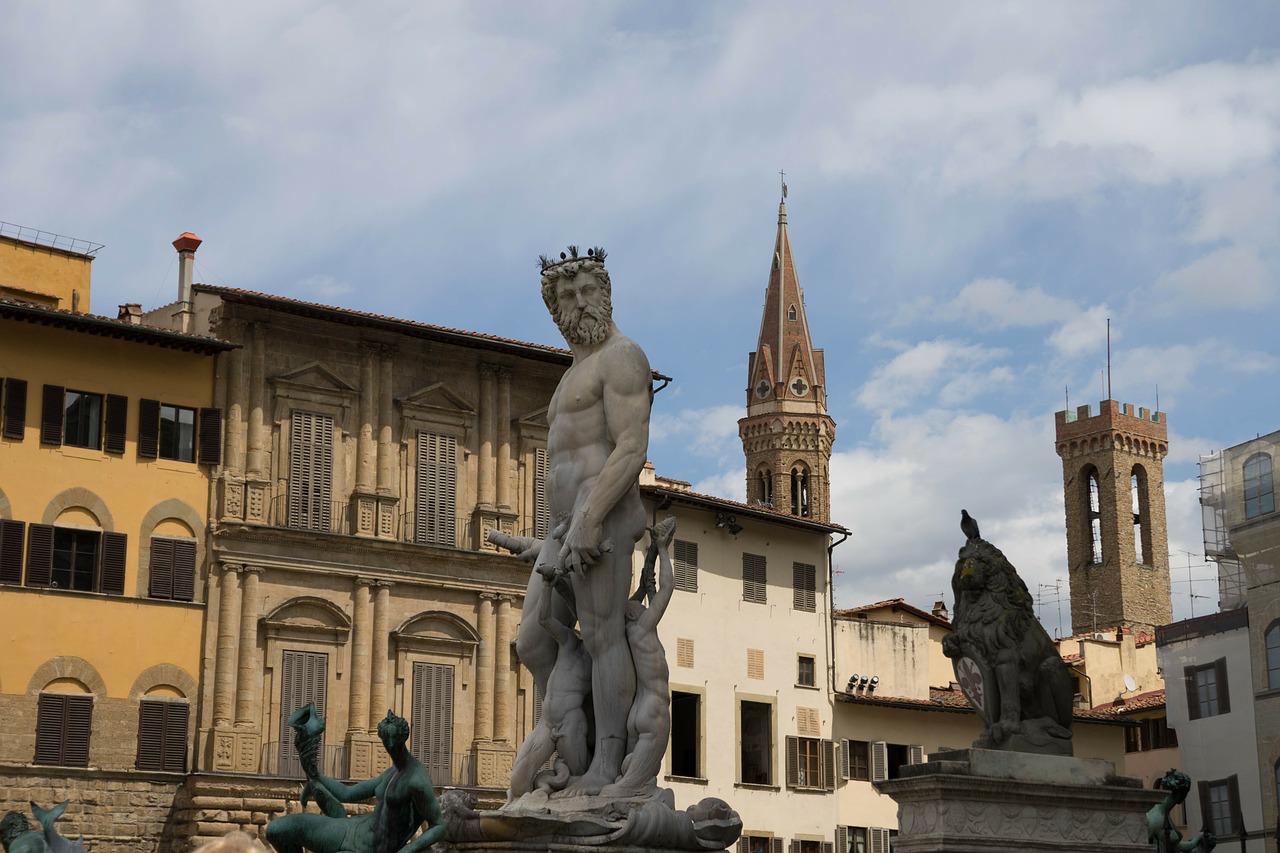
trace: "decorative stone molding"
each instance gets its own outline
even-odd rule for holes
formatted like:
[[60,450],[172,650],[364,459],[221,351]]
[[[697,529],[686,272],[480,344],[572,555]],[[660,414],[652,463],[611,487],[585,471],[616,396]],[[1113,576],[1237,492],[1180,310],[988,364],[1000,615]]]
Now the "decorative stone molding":
[[27,691],[28,695],[36,695],[52,682],[63,677],[77,680],[96,696],[105,698],[107,694],[105,681],[93,666],[81,658],[74,656],[58,656],[48,661],[37,669],[30,679]]
[[71,487],[62,491],[49,501],[42,516],[42,524],[53,525],[64,510],[75,507],[83,508],[94,515],[103,531],[110,532],[115,530],[113,518],[105,502],[97,494],[86,488],[80,487]]
[[138,675],[129,692],[130,701],[136,701],[156,686],[170,685],[185,698],[194,701],[198,687],[195,679],[178,666],[166,663],[154,665]]
[[345,643],[351,631],[351,621],[342,609],[328,600],[314,596],[298,596],[283,602],[263,617],[261,621],[268,637],[334,641],[339,644]]

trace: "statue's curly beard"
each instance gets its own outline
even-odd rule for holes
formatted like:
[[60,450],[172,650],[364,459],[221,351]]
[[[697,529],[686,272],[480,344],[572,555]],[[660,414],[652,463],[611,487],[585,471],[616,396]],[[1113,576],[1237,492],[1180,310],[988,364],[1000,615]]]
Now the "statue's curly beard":
[[570,344],[587,345],[597,344],[604,340],[609,333],[612,324],[610,307],[606,305],[598,307],[585,306],[570,313],[558,315],[555,319],[558,327],[565,338]]

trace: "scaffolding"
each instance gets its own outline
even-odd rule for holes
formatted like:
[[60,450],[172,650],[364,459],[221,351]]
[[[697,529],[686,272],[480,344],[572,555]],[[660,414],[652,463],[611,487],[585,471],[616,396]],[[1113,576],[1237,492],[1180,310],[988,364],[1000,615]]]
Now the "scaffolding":
[[1229,492],[1226,475],[1226,454],[1220,451],[1199,458],[1199,487],[1205,557],[1218,565],[1219,609],[1228,610],[1244,606],[1246,589],[1243,568],[1231,544],[1228,532],[1228,508]]

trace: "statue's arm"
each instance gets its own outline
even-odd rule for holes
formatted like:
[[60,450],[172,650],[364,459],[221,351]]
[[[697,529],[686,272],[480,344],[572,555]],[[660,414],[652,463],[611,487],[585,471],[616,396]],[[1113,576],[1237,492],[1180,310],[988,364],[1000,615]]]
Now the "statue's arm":
[[659,567],[659,588],[656,594],[650,594],[650,605],[643,618],[655,628],[662,617],[673,595],[674,587],[674,571],[672,562],[666,549],[659,549],[658,553]]
[[446,828],[439,803],[428,780],[425,785],[421,784],[415,787],[413,794],[414,805],[416,812],[424,817],[429,827],[416,838],[400,849],[399,853],[417,853],[428,850],[431,846],[444,839]]
[[378,785],[382,778],[391,772],[391,768],[378,776],[352,785],[345,784],[323,774],[319,774],[318,780],[325,789],[340,802],[349,803],[358,802],[374,796]]
[[552,598],[557,594],[551,574],[543,574],[544,584],[538,604],[538,623],[559,645],[563,645],[570,640],[572,630],[552,615]]
[[608,361],[601,366],[604,372],[602,399],[606,428],[614,446],[572,522],[562,553],[570,567],[576,569],[594,562],[598,557],[602,534],[602,522],[627,492],[635,486],[647,455],[651,399],[651,372],[645,355],[635,343],[628,341],[608,353]]

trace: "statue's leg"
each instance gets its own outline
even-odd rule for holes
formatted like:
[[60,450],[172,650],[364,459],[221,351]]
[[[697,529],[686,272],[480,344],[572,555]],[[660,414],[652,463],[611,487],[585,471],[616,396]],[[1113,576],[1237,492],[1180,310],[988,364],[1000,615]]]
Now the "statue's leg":
[[569,711],[559,729],[560,735],[555,742],[556,749],[569,768],[572,775],[579,776],[587,772],[591,759],[590,743],[588,739],[589,727],[585,712],[580,708]]
[[521,746],[513,765],[511,773],[511,785],[508,791],[508,802],[512,802],[517,798],[532,790],[534,777],[543,763],[549,758],[555,748],[545,716],[534,728]]
[[[531,571],[526,591],[520,626],[517,638],[517,653],[521,662],[531,673],[541,696],[546,699],[547,683],[558,653],[558,646],[553,637],[540,626],[538,616],[540,599],[544,591],[543,578],[535,571]],[[553,615],[564,616],[560,607],[553,607]],[[567,619],[561,618],[562,623],[573,624]],[[553,543],[548,543],[543,548],[550,547]]]
[[304,812],[284,816],[269,822],[266,829],[266,840],[280,853],[303,853],[304,848],[313,853],[340,853],[348,828],[347,819],[333,818],[318,814]]

